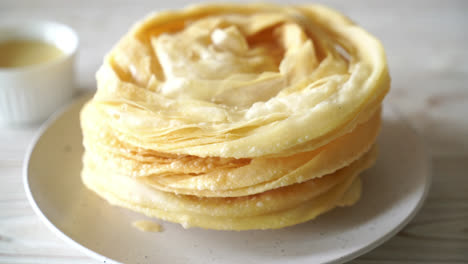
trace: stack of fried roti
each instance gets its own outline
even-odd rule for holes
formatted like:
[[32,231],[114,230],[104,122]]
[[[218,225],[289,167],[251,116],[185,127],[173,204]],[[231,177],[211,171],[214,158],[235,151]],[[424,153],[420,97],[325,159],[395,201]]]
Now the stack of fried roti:
[[381,104],[390,84],[384,51],[379,41],[334,10],[319,5],[297,6],[279,6],[270,4],[238,5],[199,5],[179,11],[166,11],[151,15],[134,26],[108,54],[97,75],[98,89],[93,99],[86,104],[81,113],[85,150],[82,175],[84,184],[111,203],[154,217],[190,226],[225,230],[274,229],[305,222],[335,207],[352,205],[361,197],[360,173],[371,166],[377,157],[375,143],[381,123]]

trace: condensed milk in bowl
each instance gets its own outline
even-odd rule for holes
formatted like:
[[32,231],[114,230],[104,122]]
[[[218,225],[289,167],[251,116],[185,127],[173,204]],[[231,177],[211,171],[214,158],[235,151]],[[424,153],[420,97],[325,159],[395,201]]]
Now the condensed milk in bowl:
[[45,120],[52,113],[71,99],[75,91],[74,74],[74,62],[78,46],[78,37],[74,30],[65,25],[54,22],[44,21],[24,21],[20,22],[0,23],[0,125],[19,125],[37,123]]

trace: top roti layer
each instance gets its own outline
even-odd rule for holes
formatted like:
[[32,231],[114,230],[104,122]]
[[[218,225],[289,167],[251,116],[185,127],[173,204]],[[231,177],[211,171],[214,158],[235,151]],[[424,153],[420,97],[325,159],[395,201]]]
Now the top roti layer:
[[107,56],[97,75],[98,91],[92,102],[105,117],[104,121],[120,136],[119,140],[132,145],[165,153],[227,158],[248,158],[272,155],[294,149],[305,151],[300,146],[309,144],[310,148],[317,148],[352,130],[359,124],[367,120],[372,112],[378,108],[389,87],[389,78],[384,51],[379,41],[336,11],[317,5],[287,7],[269,4],[250,5],[201,5],[178,11],[167,11],[152,15],[136,25],[127,33]]

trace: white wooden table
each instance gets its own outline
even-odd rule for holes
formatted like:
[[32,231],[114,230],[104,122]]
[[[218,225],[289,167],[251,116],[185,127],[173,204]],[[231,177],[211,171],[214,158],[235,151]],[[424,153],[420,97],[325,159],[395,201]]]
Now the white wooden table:
[[[396,236],[381,246],[352,262],[360,263],[468,263],[468,1],[359,1],[333,0],[326,3],[344,12],[381,39],[386,47],[392,78],[392,90],[385,102],[397,107],[409,124],[417,131],[428,146],[432,160],[433,186],[426,204],[412,222]],[[22,183],[22,163],[26,149],[38,127],[33,126],[20,128],[0,128],[0,263],[97,263],[60,240],[40,222],[27,202]],[[127,2],[123,0],[111,1],[82,0],[78,1],[44,0],[0,0],[0,20],[37,18],[59,21],[68,24],[76,29],[81,39],[77,73],[79,90],[95,90],[94,74],[101,62],[104,54],[128,29],[132,23],[151,11],[169,6],[182,7],[191,1],[175,0],[168,1],[150,0]]]

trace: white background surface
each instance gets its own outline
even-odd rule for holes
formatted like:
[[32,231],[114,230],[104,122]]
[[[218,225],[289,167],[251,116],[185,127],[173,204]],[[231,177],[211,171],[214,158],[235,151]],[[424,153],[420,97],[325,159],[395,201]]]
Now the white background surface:
[[[385,101],[397,107],[401,114],[414,129],[419,132],[426,144],[432,158],[433,186],[427,203],[413,221],[395,237],[378,248],[354,261],[353,263],[468,263],[468,62],[468,1],[340,1],[334,0],[325,3],[340,10],[381,39],[386,48],[392,77],[392,91]],[[0,263],[96,263],[61,241],[40,222],[28,204],[22,187],[21,168],[26,149],[37,129],[37,125],[25,128],[0,128]],[[74,27],[81,38],[79,59],[77,65],[78,88],[85,90],[95,90],[94,73],[99,66],[105,53],[128,29],[132,23],[152,11],[169,6],[181,7],[190,2],[178,0],[166,1],[97,1],[88,0],[74,1],[48,0],[0,0],[0,20],[39,18],[59,21]]]

